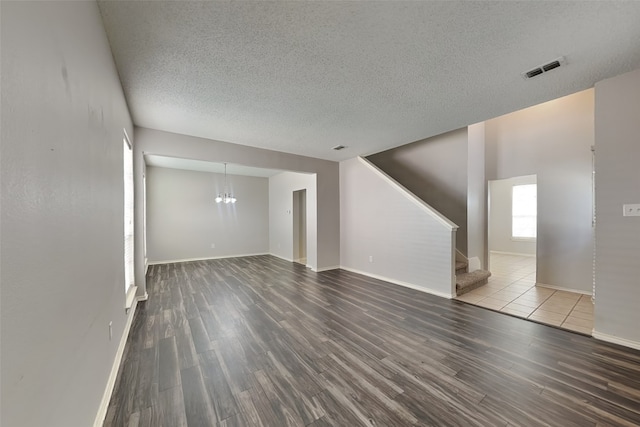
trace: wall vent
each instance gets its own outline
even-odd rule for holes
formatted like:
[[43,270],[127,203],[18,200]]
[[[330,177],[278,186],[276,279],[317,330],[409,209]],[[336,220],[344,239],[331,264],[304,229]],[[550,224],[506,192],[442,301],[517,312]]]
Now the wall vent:
[[536,67],[521,74],[524,79],[529,79],[550,71],[563,65],[566,65],[566,61],[564,57],[560,57],[555,60],[543,65]]
[[339,151],[348,147],[344,146],[345,145],[338,145],[334,147],[331,148],[334,150]]

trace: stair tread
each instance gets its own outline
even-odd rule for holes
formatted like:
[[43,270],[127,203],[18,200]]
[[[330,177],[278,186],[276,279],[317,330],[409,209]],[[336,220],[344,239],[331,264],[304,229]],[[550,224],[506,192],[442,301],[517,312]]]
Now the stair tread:
[[456,284],[458,288],[464,288],[475,284],[486,279],[491,276],[491,272],[484,270],[478,270],[471,272],[467,273],[463,273],[456,275]]
[[468,263],[463,261],[456,261],[455,264],[455,269],[456,271],[467,267],[468,265]]

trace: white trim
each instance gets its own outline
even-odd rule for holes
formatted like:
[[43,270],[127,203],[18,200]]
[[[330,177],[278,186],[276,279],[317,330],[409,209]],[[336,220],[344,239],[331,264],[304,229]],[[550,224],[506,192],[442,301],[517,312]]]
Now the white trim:
[[469,260],[461,251],[456,248],[455,251],[455,261],[468,263],[469,261]]
[[149,296],[148,297],[148,293],[145,291],[146,292],[142,295],[136,297],[136,298],[138,302],[143,301],[147,301]]
[[322,272],[332,270],[339,269],[342,268],[338,265],[334,266],[326,267],[315,269],[311,267],[308,265],[307,267],[311,268],[313,272]]
[[268,253],[256,253],[252,254],[229,255],[214,257],[193,258],[183,259],[168,260],[148,262],[148,265],[156,265],[174,263],[188,262],[197,261],[209,260],[231,258],[236,258],[253,256],[272,255]]
[[133,148],[131,140],[126,130],[126,128],[123,128],[124,137],[125,137],[127,145],[128,145],[130,150],[133,150]]
[[341,269],[354,273],[359,274],[394,284],[440,297],[448,299],[453,299],[455,295],[433,290],[433,289],[422,287],[418,285],[413,284],[382,276],[343,266],[340,266],[340,270]]
[[515,256],[532,257],[536,258],[536,254],[517,253],[513,252],[497,251],[490,250],[490,254],[509,255]]
[[537,241],[537,237],[526,237],[514,236],[512,234],[511,238],[511,241],[520,242],[535,242]]
[[[319,272],[332,269],[339,268],[339,266],[333,267],[329,267],[325,268],[317,269],[312,265],[310,264],[306,264],[305,267],[310,269],[315,272]],[[286,258],[286,257],[272,253],[267,254],[278,258],[288,262],[296,262],[295,260]]]
[[127,292],[125,300],[125,310],[129,310],[132,306],[134,302],[135,299],[136,301],[137,286],[131,284],[128,289]]
[[103,426],[107,411],[113,391],[122,359],[127,340],[129,335],[138,301],[145,300],[149,297],[146,291],[144,296],[134,298],[131,308],[128,312],[124,330],[119,343],[107,382],[97,414],[93,424],[96,427],[101,427]]
[[365,158],[358,156],[357,159],[366,166],[398,190],[399,190],[401,194],[418,206],[439,222],[450,230],[457,230],[459,227],[454,223],[443,215],[414,194],[387,174]]
[[560,291],[564,291],[569,292],[582,294],[591,296],[593,294],[589,291],[586,291],[577,289],[552,285],[541,283],[536,283],[536,286]]
[[634,349],[640,350],[640,342],[626,339],[604,333],[599,332],[594,329],[592,332],[592,337],[599,340],[620,345]]
[[[267,254],[281,259],[290,262],[296,262],[292,259],[290,259],[280,255],[274,254],[276,253],[269,253]],[[311,266],[307,264],[306,267],[311,267]]]

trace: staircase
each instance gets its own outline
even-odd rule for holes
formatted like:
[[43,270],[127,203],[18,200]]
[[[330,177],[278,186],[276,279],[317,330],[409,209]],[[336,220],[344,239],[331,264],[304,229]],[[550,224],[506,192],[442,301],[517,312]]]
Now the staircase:
[[478,270],[472,272],[468,272],[468,263],[463,261],[456,261],[455,267],[456,279],[456,292],[458,296],[487,284],[488,279],[491,275],[490,271]]

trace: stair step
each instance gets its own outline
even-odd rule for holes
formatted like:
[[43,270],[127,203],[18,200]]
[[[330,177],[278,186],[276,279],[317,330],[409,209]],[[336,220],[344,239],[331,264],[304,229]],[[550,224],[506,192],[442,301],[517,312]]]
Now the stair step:
[[466,262],[460,261],[456,261],[455,264],[455,269],[456,275],[467,272],[468,263]]
[[488,278],[492,275],[489,271],[481,270],[477,270],[469,273],[462,273],[456,275],[456,290],[458,296],[484,285],[488,282]]

